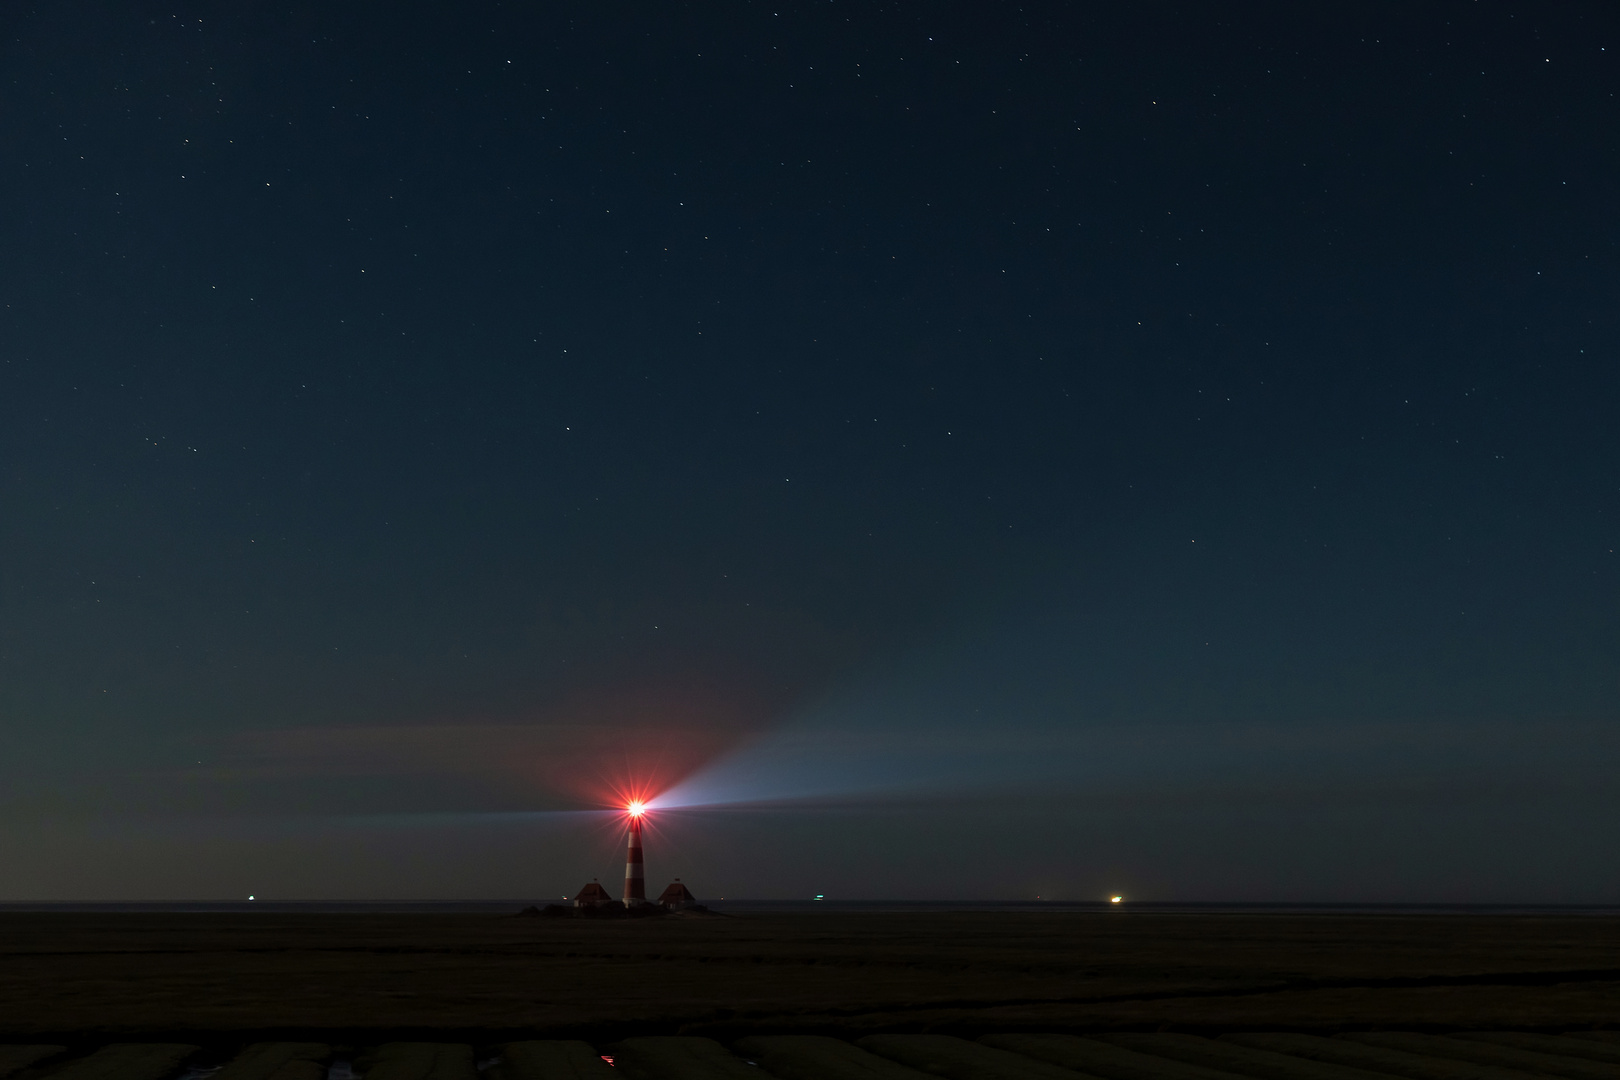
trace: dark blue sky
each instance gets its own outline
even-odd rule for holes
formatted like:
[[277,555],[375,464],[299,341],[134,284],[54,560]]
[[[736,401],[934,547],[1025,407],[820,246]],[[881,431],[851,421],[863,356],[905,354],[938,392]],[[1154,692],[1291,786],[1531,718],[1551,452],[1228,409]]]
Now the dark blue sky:
[[1009,896],[1620,901],[1614,846],[1620,760],[1620,476],[1616,314],[1620,264],[1620,18],[1607,4],[1207,5],[740,3],[721,5],[67,4],[0,13],[0,762],[0,899],[552,895],[614,870],[613,828],[586,811],[629,782],[666,792],[664,833],[648,840],[649,875],[683,875],[700,895]]

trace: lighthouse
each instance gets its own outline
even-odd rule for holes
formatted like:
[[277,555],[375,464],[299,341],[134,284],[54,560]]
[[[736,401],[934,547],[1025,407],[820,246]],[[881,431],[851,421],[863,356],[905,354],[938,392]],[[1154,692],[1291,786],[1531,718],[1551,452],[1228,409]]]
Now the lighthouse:
[[637,800],[628,804],[629,832],[623,896],[623,903],[627,909],[642,906],[647,903],[645,889],[641,832],[645,805]]

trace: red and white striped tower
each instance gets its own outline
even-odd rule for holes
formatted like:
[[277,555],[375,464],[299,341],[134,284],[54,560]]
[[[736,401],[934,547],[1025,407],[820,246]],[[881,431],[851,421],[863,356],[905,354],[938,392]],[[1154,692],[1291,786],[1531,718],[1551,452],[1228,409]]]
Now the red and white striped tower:
[[632,803],[629,809],[630,821],[623,898],[624,905],[628,908],[647,904],[646,900],[641,833],[643,808],[640,803]]

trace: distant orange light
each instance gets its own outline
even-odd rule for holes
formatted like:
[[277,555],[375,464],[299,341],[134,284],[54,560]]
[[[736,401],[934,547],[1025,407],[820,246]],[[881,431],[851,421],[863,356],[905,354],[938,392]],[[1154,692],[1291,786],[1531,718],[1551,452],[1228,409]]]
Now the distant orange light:
[[627,809],[629,813],[632,817],[639,817],[643,815],[646,809],[645,804],[640,800],[629,802]]

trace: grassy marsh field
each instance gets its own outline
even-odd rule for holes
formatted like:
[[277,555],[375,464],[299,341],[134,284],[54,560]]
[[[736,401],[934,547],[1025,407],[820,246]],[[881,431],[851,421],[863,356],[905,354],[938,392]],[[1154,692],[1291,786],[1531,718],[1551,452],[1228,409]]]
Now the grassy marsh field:
[[395,1038],[488,1042],[519,1038],[616,1039],[639,1035],[700,1034],[726,1039],[775,1034],[949,1033],[1182,1031],[1197,1034],[1263,1029],[1321,1034],[1368,1027],[1406,1030],[1620,1028],[1620,917],[1606,915],[1400,914],[1242,914],[1105,911],[750,914],[630,921],[542,920],[482,914],[268,914],[6,912],[0,915],[0,1039],[17,1044],[121,1038],[194,1044],[225,1038],[377,1043]]

